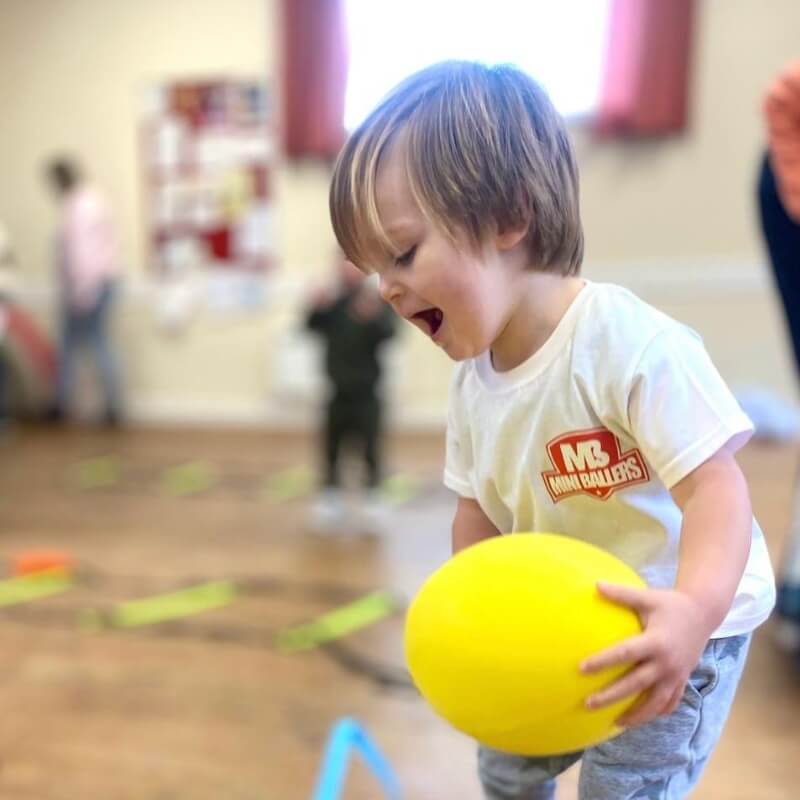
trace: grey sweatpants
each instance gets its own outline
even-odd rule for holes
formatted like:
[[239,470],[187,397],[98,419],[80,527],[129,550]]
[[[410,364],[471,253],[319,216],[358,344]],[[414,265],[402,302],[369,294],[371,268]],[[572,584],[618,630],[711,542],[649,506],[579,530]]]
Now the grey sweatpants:
[[659,718],[645,725],[627,730],[620,735],[585,751],[552,757],[528,757],[506,754],[483,747],[479,748],[479,773],[487,800],[552,800],[555,796],[555,777],[582,758],[578,800],[675,800],[686,797],[701,775],[707,761],[719,738],[731,707],[746,658],[751,636],[747,635],[711,640],[689,680],[680,706],[669,716]]

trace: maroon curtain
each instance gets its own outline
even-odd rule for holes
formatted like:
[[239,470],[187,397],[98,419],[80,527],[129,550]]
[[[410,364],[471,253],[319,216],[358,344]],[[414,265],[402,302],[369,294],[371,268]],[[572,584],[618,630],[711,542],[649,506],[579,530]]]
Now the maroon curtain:
[[347,70],[347,42],[344,0],[281,0],[281,24],[283,37],[282,92],[283,109],[282,132],[285,155],[291,159],[309,158],[334,159],[344,140],[344,104]]
[[696,0],[612,0],[606,61],[595,127],[597,135],[608,137],[653,137],[677,133],[686,128],[690,55]]

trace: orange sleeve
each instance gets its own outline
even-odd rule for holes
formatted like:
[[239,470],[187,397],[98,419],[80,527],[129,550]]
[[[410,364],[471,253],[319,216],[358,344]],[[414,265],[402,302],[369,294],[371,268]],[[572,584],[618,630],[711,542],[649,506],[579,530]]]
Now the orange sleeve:
[[796,222],[800,223],[800,61],[791,64],[784,71],[769,87],[764,103],[770,158],[776,178],[779,193],[785,209]]

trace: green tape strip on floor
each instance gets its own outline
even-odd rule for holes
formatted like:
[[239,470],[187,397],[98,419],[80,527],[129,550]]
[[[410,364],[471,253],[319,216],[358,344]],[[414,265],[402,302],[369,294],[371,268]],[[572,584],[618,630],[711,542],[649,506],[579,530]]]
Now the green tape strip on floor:
[[110,487],[116,484],[120,477],[120,468],[117,460],[111,457],[99,457],[81,461],[73,467],[73,481],[80,490],[90,490]]
[[386,501],[392,505],[399,506],[411,500],[419,491],[420,487],[420,481],[414,476],[401,473],[389,477],[384,480],[381,485],[381,492]]
[[163,475],[162,486],[164,492],[173,496],[187,496],[202,493],[212,488],[218,482],[218,472],[214,465],[205,461],[196,461],[168,469]]
[[64,575],[47,574],[37,575],[33,574],[0,581],[0,606],[8,606],[20,604],[60,593],[72,587],[72,580]]
[[293,652],[310,649],[329,641],[340,638],[380,620],[399,609],[399,602],[388,592],[382,591],[371,594],[322,616],[309,623],[285,630],[276,636],[276,646],[280,652]]
[[274,502],[283,502],[305,496],[311,493],[315,487],[315,475],[308,467],[301,466],[281,471],[269,476],[265,482],[264,491],[267,497]]
[[114,627],[119,628],[138,627],[158,623],[224,607],[232,602],[236,595],[235,585],[229,581],[217,581],[162,595],[119,604],[106,614],[98,611],[86,612],[82,617],[82,625],[86,628]]

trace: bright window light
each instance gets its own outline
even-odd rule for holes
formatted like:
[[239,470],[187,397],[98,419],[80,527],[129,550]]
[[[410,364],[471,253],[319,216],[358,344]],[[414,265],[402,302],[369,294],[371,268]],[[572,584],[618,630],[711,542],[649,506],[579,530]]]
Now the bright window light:
[[345,123],[349,130],[358,125],[389,89],[405,77],[423,67],[445,59],[465,59],[493,63],[513,63],[533,76],[545,87],[559,111],[566,116],[589,113],[596,105],[604,55],[610,0],[419,0],[347,0],[350,63],[346,98]]

